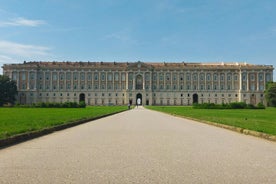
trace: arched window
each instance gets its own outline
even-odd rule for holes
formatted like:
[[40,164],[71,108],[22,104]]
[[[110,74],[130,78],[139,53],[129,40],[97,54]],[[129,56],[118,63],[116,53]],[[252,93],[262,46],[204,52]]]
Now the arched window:
[[143,79],[141,75],[138,75],[136,78],[136,89],[139,90],[143,89]]

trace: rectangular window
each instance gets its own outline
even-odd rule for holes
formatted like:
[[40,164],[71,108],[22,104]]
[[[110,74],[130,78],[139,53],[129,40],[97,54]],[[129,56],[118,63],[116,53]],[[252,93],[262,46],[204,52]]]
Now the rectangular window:
[[97,81],[98,81],[98,73],[95,73],[94,76],[94,80]]
[[78,78],[78,73],[76,72],[74,72],[73,75],[74,80],[77,80]]
[[256,75],[252,74],[250,76],[251,81],[255,81],[255,76]]
[[71,80],[71,73],[69,72],[66,73],[66,78],[67,80]]
[[17,74],[18,73],[14,72],[12,74],[12,80],[16,80],[17,78]]
[[22,80],[26,80],[26,76],[25,72],[23,73],[22,73],[21,77],[22,75]]
[[85,80],[85,73],[83,71],[81,74],[81,79],[82,81]]
[[56,81],[57,79],[57,74],[55,73],[51,74],[53,75],[53,80]]

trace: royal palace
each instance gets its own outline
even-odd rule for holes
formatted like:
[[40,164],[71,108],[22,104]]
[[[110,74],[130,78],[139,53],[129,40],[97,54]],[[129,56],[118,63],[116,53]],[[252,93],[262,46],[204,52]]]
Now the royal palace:
[[137,101],[141,102],[141,105],[190,105],[194,103],[215,103],[217,104],[235,102],[244,102],[256,105],[260,102],[264,104],[264,92],[266,83],[273,80],[273,66],[269,65],[257,65],[242,63],[188,63],[184,62],[172,63],[167,62],[153,63],[137,61],[139,62],[25,62],[21,64],[4,64],[3,69],[4,75],[8,76],[17,83],[18,94],[17,101],[22,104],[28,104],[42,102],[74,102],[85,101],[87,105],[125,105],[129,104],[136,105]]

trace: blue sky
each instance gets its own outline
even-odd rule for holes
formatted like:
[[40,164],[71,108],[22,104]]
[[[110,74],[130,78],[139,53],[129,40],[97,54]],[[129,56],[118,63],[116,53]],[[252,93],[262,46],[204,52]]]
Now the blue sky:
[[268,64],[276,66],[276,0],[270,0],[148,0],[45,0],[0,0],[0,67],[5,63],[21,63],[25,61],[120,61],[124,62],[128,61],[163,62],[245,62],[255,64]]

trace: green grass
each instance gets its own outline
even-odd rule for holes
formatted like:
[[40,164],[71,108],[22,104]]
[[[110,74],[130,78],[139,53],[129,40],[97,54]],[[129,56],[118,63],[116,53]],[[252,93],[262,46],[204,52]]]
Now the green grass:
[[44,129],[50,127],[67,123],[78,120],[84,120],[82,119],[92,118],[115,112],[123,111],[128,108],[124,106],[99,106],[97,107],[75,108],[0,108],[0,139],[4,139],[14,135],[32,131]]
[[206,120],[212,122],[229,125],[233,126],[265,133],[273,135],[276,135],[276,108],[268,108],[260,110],[250,109],[229,109],[225,110],[209,109],[195,109],[191,107],[161,106],[149,106],[148,109],[160,111],[171,114],[194,118],[200,120]]

